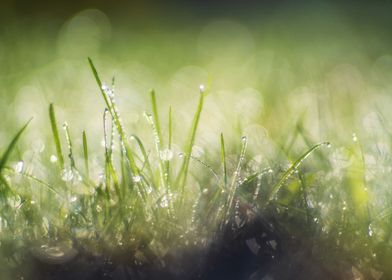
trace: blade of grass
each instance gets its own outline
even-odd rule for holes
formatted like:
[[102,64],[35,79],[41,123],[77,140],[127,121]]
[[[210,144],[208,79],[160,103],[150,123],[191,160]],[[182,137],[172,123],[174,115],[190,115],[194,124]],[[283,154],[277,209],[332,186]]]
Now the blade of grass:
[[69,127],[67,123],[65,122],[63,125],[64,131],[65,129],[66,141],[68,146],[68,150],[69,152],[68,156],[70,160],[70,164],[72,169],[75,169],[76,167],[74,158],[73,153],[73,146],[69,130]]
[[30,119],[16,134],[13,138],[11,142],[9,144],[7,148],[1,157],[0,162],[0,175],[8,160],[10,155],[14,148],[20,137],[31,121],[33,119]]
[[194,145],[196,134],[196,133],[202,110],[204,101],[204,94],[205,94],[203,90],[200,90],[200,94],[199,101],[196,112],[194,116],[188,139],[188,144],[185,149],[184,158],[183,164],[182,165],[178,176],[176,181],[176,185],[180,184],[179,185],[181,189],[181,197],[183,194],[184,190],[187,179],[189,164],[192,152],[192,149]]
[[60,167],[60,169],[64,170],[64,160],[62,152],[61,144],[58,130],[57,126],[57,122],[55,112],[53,103],[51,103],[49,107],[49,114],[52,131],[56,149],[57,156]]
[[114,121],[122,142],[125,148],[127,157],[130,165],[130,167],[135,176],[139,176],[139,171],[136,165],[132,149],[130,147],[127,141],[126,135],[121,123],[120,120],[117,110],[113,107],[113,103],[112,102],[103,88],[103,85],[100,79],[97,71],[90,57],[88,60],[89,64],[100,90],[102,96],[108,109],[111,114]]
[[[170,105],[169,109],[168,132],[168,148],[169,152],[171,152],[172,144],[172,109]],[[166,160],[165,163],[165,176],[166,186],[169,186],[170,184],[170,160]]]
[[220,134],[221,153],[221,163],[223,170],[223,179],[224,187],[226,190],[227,186],[227,171],[226,158],[225,145],[223,133]]
[[240,156],[237,165],[236,169],[233,175],[232,180],[229,191],[228,198],[226,204],[226,210],[225,221],[227,221],[230,215],[231,210],[232,208],[235,195],[238,186],[238,182],[237,182],[241,169],[242,163],[245,158],[245,155],[248,141],[246,136],[243,136],[241,140],[242,144]]
[[282,176],[278,182],[273,186],[271,191],[269,195],[267,197],[267,201],[269,201],[273,200],[275,196],[279,191],[286,181],[295,171],[309,155],[310,155],[316,150],[322,146],[326,145],[330,145],[329,142],[323,142],[314,146],[303,154],[303,155],[298,158]]
[[[134,177],[140,177],[140,171],[136,164],[133,151],[129,145],[127,137],[120,120],[119,114],[114,104],[113,97],[110,97],[108,93],[106,92],[100,79],[97,71],[91,59],[88,56],[88,61],[93,74],[98,85],[102,96],[115,124],[117,130],[119,134],[121,142],[120,145],[124,148],[126,156],[127,161],[132,172]],[[144,201],[146,198],[146,191],[142,183],[139,181],[135,183],[139,189],[138,193]]]
[[[162,135],[159,119],[157,104],[156,99],[156,95],[154,90],[151,90],[150,93],[153,116],[153,119],[155,124],[157,135],[160,145],[162,145],[163,142],[161,141],[163,140]],[[159,147],[161,148],[161,146]]]
[[85,166],[85,170],[87,178],[89,178],[89,160],[88,149],[88,145],[86,131],[84,131],[82,132],[83,144],[83,153]]

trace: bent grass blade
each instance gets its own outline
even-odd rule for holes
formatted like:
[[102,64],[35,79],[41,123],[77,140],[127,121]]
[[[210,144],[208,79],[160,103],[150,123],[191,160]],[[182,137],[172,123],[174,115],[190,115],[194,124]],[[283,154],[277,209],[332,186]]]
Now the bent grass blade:
[[271,191],[269,195],[267,197],[267,201],[270,201],[274,199],[276,195],[288,179],[303,162],[307,157],[322,146],[327,146],[331,144],[328,142],[323,142],[314,146],[306,152],[293,163],[290,167],[282,176],[277,183],[273,186]]

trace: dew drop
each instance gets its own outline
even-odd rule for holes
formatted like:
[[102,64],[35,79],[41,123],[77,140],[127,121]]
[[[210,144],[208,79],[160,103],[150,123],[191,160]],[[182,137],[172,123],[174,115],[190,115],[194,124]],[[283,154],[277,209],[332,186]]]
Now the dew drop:
[[99,205],[96,206],[96,210],[99,214],[102,210],[102,207]]
[[209,189],[205,188],[202,190],[202,194],[206,195],[207,193],[208,195],[208,190]]
[[141,176],[133,176],[132,178],[135,183],[137,183],[141,181]]
[[57,158],[55,155],[51,155],[50,158],[50,162],[54,163],[57,162],[58,159]]
[[353,132],[352,137],[353,142],[357,142],[358,140],[356,133],[354,133]]
[[326,145],[327,148],[331,148],[332,146],[333,145],[329,142],[327,142]]
[[373,236],[374,232],[372,227],[370,224],[368,227],[368,234],[370,237]]
[[178,157],[181,158],[185,157],[184,156],[184,153],[178,153]]
[[241,139],[242,142],[246,142],[248,139],[248,137],[246,136],[242,136]]
[[61,175],[61,179],[64,181],[71,181],[73,178],[74,177],[73,174],[72,170],[68,169],[63,169]]
[[24,162],[22,161],[17,162],[14,166],[14,169],[16,173],[22,173],[24,166]]
[[66,122],[64,122],[62,128],[63,126],[63,128],[65,131],[68,127],[68,123]]
[[72,196],[69,201],[72,203],[77,201],[77,197],[76,196]]
[[170,161],[173,157],[173,151],[170,149],[165,149],[161,151],[160,152],[160,156],[161,160],[166,161]]
[[199,87],[200,93],[204,93],[205,91],[205,87],[202,83]]
[[165,195],[161,200],[159,204],[161,206],[159,207],[166,208],[169,206],[169,200],[167,196]]

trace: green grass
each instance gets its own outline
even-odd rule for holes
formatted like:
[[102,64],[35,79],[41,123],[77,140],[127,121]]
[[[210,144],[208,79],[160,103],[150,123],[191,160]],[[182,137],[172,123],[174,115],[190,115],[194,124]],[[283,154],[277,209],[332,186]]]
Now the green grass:
[[[279,29],[274,22],[248,27],[254,38],[243,34],[237,44],[218,36],[222,26],[239,27],[231,22],[217,22],[202,28],[196,25],[173,36],[170,28],[147,38],[133,29],[134,37],[114,40],[92,55],[98,59],[86,63],[82,57],[87,54],[88,44],[75,53],[66,43],[67,35],[59,34],[59,55],[36,41],[37,57],[51,56],[51,63],[41,60],[35,69],[33,58],[24,56],[26,42],[11,52],[12,36],[4,38],[4,49],[13,56],[5,61],[10,73],[1,76],[6,92],[15,92],[15,98],[3,93],[4,126],[0,128],[1,151],[0,170],[1,199],[0,216],[1,261],[13,265],[22,259],[20,250],[34,242],[49,243],[54,240],[75,240],[93,252],[110,252],[126,248],[133,252],[142,251],[162,257],[168,250],[193,244],[204,246],[208,240],[218,237],[241,211],[240,206],[275,221],[277,232],[286,232],[308,241],[314,256],[334,268],[346,262],[368,276],[375,270],[392,276],[388,261],[392,256],[391,192],[389,187],[392,143],[390,115],[390,61],[388,43],[373,46],[367,45],[368,31],[356,36],[348,29],[332,38],[313,38],[308,42],[292,40],[291,34],[304,26]],[[31,116],[35,119],[21,137],[25,127],[10,141],[16,127]],[[199,92],[199,84],[208,84],[208,91]],[[38,139],[45,143],[45,149],[37,148]],[[350,51],[356,46],[368,46],[355,52]],[[112,77],[114,72],[116,76],[116,89]]]

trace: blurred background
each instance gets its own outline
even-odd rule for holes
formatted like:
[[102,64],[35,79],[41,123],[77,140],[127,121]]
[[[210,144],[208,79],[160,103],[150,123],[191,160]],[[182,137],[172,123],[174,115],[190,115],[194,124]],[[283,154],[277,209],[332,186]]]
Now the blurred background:
[[[46,109],[51,101],[57,106],[59,122],[67,121],[71,126],[71,132],[78,137],[84,128],[92,139],[101,139],[103,103],[86,60],[88,56],[94,60],[103,80],[108,84],[115,75],[117,100],[126,125],[137,133],[151,137],[141,112],[150,110],[148,90],[156,89],[162,116],[166,118],[169,105],[173,106],[176,139],[180,144],[184,137],[183,126],[190,123],[197,101],[200,83],[206,85],[209,91],[197,144],[214,148],[219,146],[218,136],[221,130],[234,145],[242,134],[251,134],[250,147],[256,150],[268,146],[260,139],[270,139],[275,144],[285,147],[298,142],[299,149],[324,140],[333,141],[337,144],[352,141],[353,132],[364,139],[375,126],[381,114],[387,120],[391,112],[387,107],[391,99],[392,60],[391,51],[392,3],[387,1],[268,1],[117,1],[22,1],[2,0],[0,6],[0,89],[2,120],[0,128],[0,143],[7,143],[12,132],[29,118],[34,116],[27,145],[37,147],[45,146],[50,130]],[[292,139],[300,129],[303,139]]]

